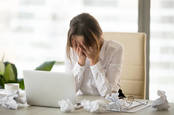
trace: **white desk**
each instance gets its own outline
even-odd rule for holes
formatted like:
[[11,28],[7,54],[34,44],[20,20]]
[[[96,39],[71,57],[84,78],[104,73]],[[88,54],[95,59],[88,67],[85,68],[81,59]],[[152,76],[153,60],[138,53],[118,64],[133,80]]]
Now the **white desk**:
[[[31,106],[26,108],[21,108],[17,110],[11,110],[3,108],[0,108],[0,115],[99,115],[96,113],[92,113],[86,112],[86,111],[82,109],[78,110],[73,111],[75,112],[69,113],[65,113],[61,112],[58,108],[53,108],[41,107],[35,106]],[[101,113],[104,115],[174,115],[174,104],[170,104],[170,107],[168,111],[157,111],[154,109],[150,107],[147,108],[134,113],[127,113],[113,112]],[[92,100],[96,99],[96,97],[90,97],[86,99]]]

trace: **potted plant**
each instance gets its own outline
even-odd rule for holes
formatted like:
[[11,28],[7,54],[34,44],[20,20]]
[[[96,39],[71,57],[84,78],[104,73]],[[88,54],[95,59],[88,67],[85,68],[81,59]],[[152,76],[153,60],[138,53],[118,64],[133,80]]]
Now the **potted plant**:
[[[0,88],[4,88],[4,84],[7,83],[19,83],[20,88],[23,89],[24,89],[24,80],[21,78],[22,79],[18,79],[17,69],[15,65],[16,64],[14,64],[10,62],[6,62],[2,61],[4,60],[4,56],[0,61]],[[44,71],[51,71],[52,68],[56,62],[57,61],[47,61],[45,62],[36,68],[35,70]]]
[[18,79],[17,76],[17,69],[15,65],[15,64],[12,63],[7,61],[6,62],[2,61],[4,60],[4,56],[0,61],[0,88],[4,88],[4,84],[7,83],[19,83],[21,89],[24,89],[24,80],[22,79]]

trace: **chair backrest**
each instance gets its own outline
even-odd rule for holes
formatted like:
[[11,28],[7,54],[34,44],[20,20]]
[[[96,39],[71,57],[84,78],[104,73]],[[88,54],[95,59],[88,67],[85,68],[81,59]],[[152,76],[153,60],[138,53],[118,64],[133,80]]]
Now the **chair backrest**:
[[131,33],[121,32],[123,33],[115,32],[104,32],[103,36],[105,40],[111,40],[116,41],[123,45],[124,49],[123,67],[122,70],[121,75],[121,79],[120,84],[121,82],[121,88],[127,97],[128,96],[134,96],[134,98],[145,99],[146,97],[146,35],[143,33]]

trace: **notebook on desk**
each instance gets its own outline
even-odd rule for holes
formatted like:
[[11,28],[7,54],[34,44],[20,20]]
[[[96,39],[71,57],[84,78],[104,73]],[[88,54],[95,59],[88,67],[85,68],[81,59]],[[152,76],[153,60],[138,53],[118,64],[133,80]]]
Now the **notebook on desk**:
[[144,109],[151,106],[151,103],[149,101],[145,100],[137,100],[139,101],[134,101],[132,105],[133,106],[131,106],[126,110],[123,112],[136,112],[140,110]]

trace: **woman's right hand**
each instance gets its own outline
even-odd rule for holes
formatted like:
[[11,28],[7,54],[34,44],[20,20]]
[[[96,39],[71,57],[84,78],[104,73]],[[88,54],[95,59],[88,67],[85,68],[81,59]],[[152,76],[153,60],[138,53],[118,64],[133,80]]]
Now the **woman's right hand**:
[[73,44],[73,49],[78,56],[78,63],[80,66],[84,66],[85,65],[86,57],[86,56],[83,51],[82,48],[81,48],[79,43],[78,43],[74,40],[72,44]]

